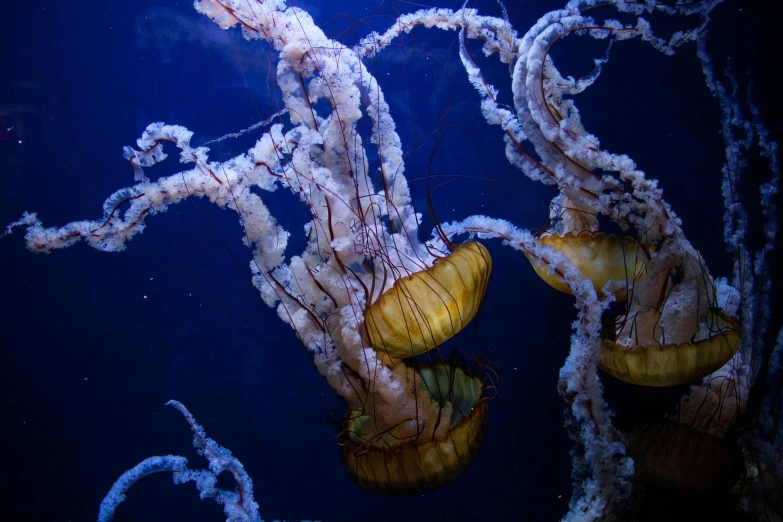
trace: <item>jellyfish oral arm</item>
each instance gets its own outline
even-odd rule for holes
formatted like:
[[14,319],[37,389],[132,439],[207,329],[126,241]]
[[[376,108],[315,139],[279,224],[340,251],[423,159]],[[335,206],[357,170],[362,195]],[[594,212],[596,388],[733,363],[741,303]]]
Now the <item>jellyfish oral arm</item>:
[[[195,164],[193,169],[152,181],[143,181],[134,186],[118,190],[103,203],[103,216],[100,220],[74,222],[62,227],[45,228],[35,214],[27,214],[10,227],[27,225],[26,242],[30,251],[47,253],[54,249],[70,247],[83,238],[92,247],[109,253],[126,249],[126,242],[144,230],[146,218],[166,211],[169,205],[179,203],[188,198],[206,197],[221,208],[229,208],[243,215],[240,209],[253,207],[253,214],[243,220],[249,243],[256,246],[256,256],[266,268],[281,263],[289,235],[271,216],[259,197],[250,192],[250,185],[266,190],[274,190],[278,178],[271,175],[279,166],[272,142],[273,136],[279,135],[279,127],[273,127],[270,133],[260,139],[251,153],[238,156],[224,163],[209,162],[206,155],[209,149],[204,147],[191,148],[190,140],[192,133],[183,127],[154,123],[149,125],[138,142],[139,152],[126,146],[126,156],[138,166],[150,167],[167,157],[163,152],[163,143],[172,142],[180,149],[181,162]],[[258,164],[271,165],[272,170],[259,168]],[[135,168],[137,178],[141,175]],[[156,155],[148,154],[154,150]]]
[[446,235],[468,234],[483,239],[500,239],[503,243],[532,257],[537,263],[559,273],[575,295],[578,314],[571,339],[571,350],[561,370],[558,389],[572,415],[567,425],[571,437],[584,451],[575,453],[574,469],[579,475],[587,477],[573,494],[571,508],[566,520],[587,512],[598,517],[615,503],[622,503],[630,491],[630,480],[634,472],[633,461],[628,457],[620,436],[612,424],[608,406],[602,396],[603,388],[596,372],[597,364],[601,356],[601,316],[612,301],[611,297],[599,299],[594,287],[564,255],[550,247],[541,245],[529,231],[518,228],[506,221],[485,216],[471,216],[459,222],[443,224],[441,228]]
[[[193,481],[196,485],[202,499],[211,498],[223,506],[225,514],[229,520],[240,522],[262,522],[258,512],[258,505],[254,500],[253,483],[240,461],[228,450],[206,436],[205,432],[182,403],[171,399],[167,404],[177,409],[189,423],[194,433],[194,445],[198,451],[209,463],[209,470],[192,470],[187,467],[187,458],[170,455],[149,457],[121,475],[112,487],[101,503],[97,522],[111,522],[119,505],[126,500],[126,493],[136,482],[152,474],[162,472],[172,472],[175,485]],[[218,477],[223,471],[229,472],[235,480],[237,487],[235,491],[223,490],[217,487]]]

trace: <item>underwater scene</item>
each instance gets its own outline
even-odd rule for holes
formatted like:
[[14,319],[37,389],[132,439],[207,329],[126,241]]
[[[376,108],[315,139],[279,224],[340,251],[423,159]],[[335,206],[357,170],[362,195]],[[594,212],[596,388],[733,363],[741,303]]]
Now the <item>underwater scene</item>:
[[0,521],[450,521],[783,521],[783,286],[779,240],[781,106],[776,82],[781,6],[756,1],[470,0],[464,2],[251,0],[18,2],[5,8],[0,59],[0,188],[2,435],[6,466]]

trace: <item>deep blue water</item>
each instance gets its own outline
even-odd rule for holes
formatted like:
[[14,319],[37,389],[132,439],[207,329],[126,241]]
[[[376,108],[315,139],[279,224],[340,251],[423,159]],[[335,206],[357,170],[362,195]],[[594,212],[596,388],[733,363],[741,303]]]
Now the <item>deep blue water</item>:
[[[384,497],[364,491],[352,482],[341,463],[333,423],[346,409],[314,367],[295,336],[259,298],[252,287],[237,217],[200,200],[181,204],[147,220],[147,229],[120,254],[106,254],[81,245],[45,256],[25,251],[20,230],[0,240],[2,311],[0,315],[0,434],[4,465],[0,521],[77,521],[94,519],[103,495],[122,472],[151,454],[183,454],[199,467],[187,423],[163,403],[174,398],[186,404],[211,437],[234,452],[254,479],[256,498],[266,519],[342,521],[429,520],[556,520],[566,512],[571,491],[569,442],[563,426],[563,407],[556,388],[558,371],[568,351],[569,324],[576,315],[569,298],[550,291],[518,253],[489,242],[495,266],[482,313],[470,333],[472,346],[492,349],[501,370],[499,397],[491,403],[487,437],[477,458],[460,478],[436,491],[415,497]],[[221,30],[193,10],[190,2],[73,2],[17,2],[5,7],[0,36],[0,117],[7,132],[0,135],[0,227],[30,210],[50,226],[100,217],[102,201],[116,189],[133,184],[133,173],[121,154],[153,120],[183,125],[196,132],[194,144],[245,128],[268,114],[268,49]],[[600,82],[577,101],[586,125],[609,148],[630,154],[651,177],[659,178],[691,241],[705,255],[713,275],[728,275],[730,264],[722,242],[722,204],[719,191],[722,144],[717,133],[720,111],[708,92],[691,48],[667,58],[638,42],[618,44]],[[429,56],[392,49],[372,64],[392,109],[405,150],[449,108],[447,134],[439,139],[430,132],[405,161],[418,209],[424,212],[425,174],[434,142],[439,141],[431,169],[458,177],[434,193],[437,216],[444,221],[480,212],[511,219],[523,228],[543,226],[552,189],[534,185],[506,163],[498,129],[485,125],[456,55],[456,33],[420,30],[405,45],[426,50]],[[778,139],[780,110],[768,57],[780,48],[778,23],[756,3],[729,2],[716,10],[711,40],[717,59],[733,56],[732,69],[742,83],[756,80],[756,99]],[[149,478],[135,487],[115,520],[223,520],[220,507],[200,500],[192,486],[175,486],[163,475]],[[416,9],[409,3],[291,2],[308,10],[327,34],[340,34],[352,19]],[[302,246],[305,216],[294,197],[277,191],[269,204],[279,221],[295,234],[293,253]],[[512,25],[522,32],[559,2],[507,2]],[[556,56],[560,70],[586,70],[586,59],[594,56],[583,39],[564,42]],[[493,58],[480,60],[506,103],[510,103],[507,69]],[[248,147],[257,134],[214,150],[213,156]],[[175,155],[149,173],[154,176],[178,172]],[[609,398],[627,395],[625,387],[609,382]],[[497,4],[479,1],[480,10],[497,16]],[[372,27],[387,28],[390,18],[368,18]],[[457,1],[438,4],[457,9]]]

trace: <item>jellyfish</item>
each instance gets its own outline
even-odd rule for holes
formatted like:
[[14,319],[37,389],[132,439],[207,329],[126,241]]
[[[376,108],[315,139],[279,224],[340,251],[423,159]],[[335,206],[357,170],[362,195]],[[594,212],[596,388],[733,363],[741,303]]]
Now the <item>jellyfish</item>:
[[[124,154],[139,184],[113,193],[104,203],[101,220],[75,222],[59,228],[45,228],[34,214],[26,214],[19,223],[28,226],[26,241],[31,252],[47,252],[72,245],[83,239],[96,249],[110,252],[124,249],[126,242],[144,229],[146,219],[188,198],[208,197],[213,204],[238,212],[246,246],[253,250],[252,279],[263,300],[291,327],[310,352],[320,373],[349,405],[341,433],[342,454],[351,474],[366,488],[389,493],[413,493],[435,488],[454,478],[469,464],[482,442],[487,416],[487,386],[482,369],[468,371],[440,355],[440,346],[461,331],[476,314],[484,296],[492,268],[488,250],[475,241],[458,245],[437,237],[423,243],[418,237],[419,215],[413,210],[398,137],[383,93],[374,77],[352,51],[327,38],[306,12],[275,1],[247,5],[209,0],[196,2],[195,8],[225,30],[240,25],[247,38],[267,40],[280,55],[276,75],[286,108],[269,119],[268,128],[250,151],[223,162],[210,161],[207,147],[191,147],[192,132],[181,126],[151,123],[133,147],[125,147]],[[279,224],[255,189],[272,192],[281,186],[289,190],[305,205],[312,219],[305,227],[306,247],[302,255],[284,256],[291,234]],[[150,181],[147,170],[165,159],[170,145],[179,149],[181,162],[194,165],[191,170]],[[372,121],[372,135],[367,140],[356,127],[362,117]],[[379,173],[371,172],[369,154],[378,155]],[[316,107],[321,99],[329,101],[325,114]],[[272,121],[287,115],[291,128]]]
[[[539,236],[539,241],[564,253],[577,267],[588,267],[583,273],[601,293],[620,282],[613,298],[626,301],[625,309],[616,317],[602,348],[601,368],[615,377],[640,385],[665,386],[698,380],[726,364],[737,351],[739,344],[739,327],[737,318],[722,310],[720,304],[731,290],[715,282],[700,254],[685,237],[678,218],[656,185],[647,181],[630,158],[600,150],[598,141],[586,132],[569,97],[588,87],[595,77],[575,81],[562,76],[549,57],[550,48],[560,39],[585,27],[600,27],[591,34],[598,38],[614,38],[621,40],[644,35],[649,27],[641,22],[635,27],[623,26],[612,20],[595,25],[591,19],[574,17],[565,24],[554,24],[528,34],[529,50],[526,56],[529,66],[522,79],[528,105],[521,112],[540,129],[538,154],[548,158],[561,194],[553,200],[550,227]],[[702,11],[702,27],[685,34],[680,33],[669,42],[654,38],[648,40],[658,51],[670,53],[703,32],[709,13],[709,7]],[[623,235],[601,233],[600,217],[607,217],[604,227],[611,225],[621,230]],[[615,172],[617,176],[597,176],[597,171]],[[593,74],[600,75],[600,65]]]
[[665,488],[696,493],[703,493],[718,489],[727,490],[737,483],[744,468],[743,457],[739,442],[730,432],[746,406],[747,391],[741,389],[742,383],[737,379],[742,371],[731,363],[712,373],[703,384],[695,386],[680,399],[676,413],[637,421],[630,431],[630,452],[639,464],[639,469],[646,482]]

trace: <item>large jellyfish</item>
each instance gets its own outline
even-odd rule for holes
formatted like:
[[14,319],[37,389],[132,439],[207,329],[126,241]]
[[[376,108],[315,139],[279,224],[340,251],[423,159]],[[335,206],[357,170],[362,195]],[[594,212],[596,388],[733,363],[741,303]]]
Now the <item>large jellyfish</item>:
[[[198,23],[169,8],[140,12],[135,25],[139,46],[158,46],[140,58],[167,64],[141,75],[142,61],[111,61],[141,99],[151,100],[168,73],[177,90],[165,107],[139,104],[140,137],[115,166],[135,175],[136,185],[115,191],[104,203],[102,217],[49,228],[42,221],[75,219],[45,212],[105,189],[104,183],[68,175],[69,191],[57,191],[46,175],[28,182],[56,197],[8,228],[25,226],[28,249],[43,253],[85,242],[99,251],[127,251],[133,272],[150,271],[149,278],[122,278],[115,262],[80,249],[74,265],[55,273],[56,257],[18,258],[20,282],[9,282],[19,304],[8,345],[27,349],[11,360],[17,397],[27,408],[38,400],[24,396],[50,377],[70,394],[40,392],[44,405],[78,400],[108,427],[139,418],[141,405],[161,404],[172,396],[206,403],[246,444],[218,437],[246,461],[262,454],[255,489],[262,511],[294,518],[352,519],[425,518],[556,518],[583,520],[644,518],[659,495],[680,491],[714,494],[748,517],[780,518],[780,339],[771,303],[779,176],[775,144],[734,62],[714,64],[710,57],[712,17],[730,17],[735,7],[714,2],[668,5],[572,1],[562,8],[481,4],[400,13],[396,4],[358,24],[334,11],[281,1],[198,0]],[[625,86],[611,67],[644,61],[637,73],[674,69],[667,81],[698,80],[698,108],[720,136],[661,139],[696,121],[663,102],[657,110],[673,112],[670,126],[621,114],[665,98],[670,105],[681,103],[649,85]],[[97,452],[114,468],[100,472],[106,481],[153,451],[135,441],[156,417],[141,417],[119,453],[98,430],[103,446],[82,443],[83,423],[58,419],[26,433],[27,415],[14,411],[14,439],[45,441],[49,429],[69,427],[76,453]],[[70,132],[92,147],[49,146],[51,163],[98,170],[96,153],[113,134],[104,126]],[[247,269],[236,239],[251,250],[252,285],[293,333],[279,330],[257,300],[225,290],[222,303],[204,291]],[[186,212],[215,232],[220,260],[191,249],[189,233],[169,229],[166,243],[153,230],[162,222],[183,219]],[[98,277],[104,268],[130,304],[119,309],[99,286],[92,307],[74,296],[92,287],[84,268]],[[227,136],[213,127],[224,107],[234,107],[238,93],[249,96],[242,125],[232,119]],[[47,127],[17,110],[19,145],[36,139]],[[134,478],[159,469],[183,473],[182,459],[143,460]],[[343,403],[326,400],[334,393],[304,385],[310,359]],[[332,410],[340,453],[312,415]],[[229,219],[208,209],[207,200],[239,217],[241,237],[227,238]],[[83,353],[104,363],[69,364],[77,337],[89,345]],[[243,512],[228,517],[255,519],[255,505],[242,495],[243,468],[237,497]],[[219,83],[210,100],[193,93],[217,76],[237,80]],[[53,281],[45,292],[19,288],[48,274]],[[202,430],[182,407],[195,432],[198,450],[209,453]],[[602,105],[590,96],[608,82],[614,96]],[[688,154],[652,162],[667,146]],[[704,175],[691,173],[690,156],[698,156]],[[94,8],[86,10],[90,28],[101,25]],[[35,164],[9,155],[5,167]],[[25,382],[15,377],[41,367],[41,374]],[[89,369],[78,390],[64,386]],[[399,498],[374,496],[378,493],[424,494]],[[303,344],[311,357],[289,355]],[[170,167],[172,151],[186,167]],[[252,346],[237,356],[237,339]],[[112,69],[104,66],[100,78],[112,80]],[[26,449],[24,479],[32,478]],[[607,131],[617,143],[598,140]],[[88,105],[101,98],[90,90]]]
[[[34,215],[26,215],[28,248],[39,253],[66,247],[84,238],[92,247],[109,252],[123,250],[127,241],[143,230],[146,218],[188,198],[205,196],[218,205],[238,212],[246,245],[254,250],[251,272],[262,298],[288,324],[312,354],[316,366],[351,409],[343,429],[351,441],[344,442],[345,462],[363,485],[386,492],[414,492],[439,486],[465,468],[480,445],[486,421],[485,391],[480,379],[465,374],[460,368],[434,358],[421,366],[402,361],[431,351],[462,330],[478,310],[490,275],[491,260],[485,248],[475,241],[458,246],[437,238],[424,244],[418,240],[418,215],[412,210],[399,141],[386,101],[376,81],[353,53],[342,54],[341,46],[326,37],[305,12],[287,8],[284,3],[259,3],[260,12],[246,11],[218,2],[198,2],[195,7],[225,29],[241,24],[246,32],[268,41],[280,53],[277,76],[291,128],[275,122],[250,151],[218,164],[208,161],[208,147],[191,147],[192,132],[180,126],[151,123],[137,143],[138,150],[126,146],[125,155],[140,183],[107,198],[101,220],[75,222],[58,229],[44,229]],[[290,233],[274,218],[255,189],[274,191],[280,186],[291,191],[307,208],[312,218],[305,228],[306,246],[302,255],[284,256]],[[181,162],[195,164],[192,170],[150,181],[144,170],[165,159],[168,143],[180,149]],[[368,144],[356,129],[360,119],[368,118],[372,133]],[[370,171],[367,147],[378,156],[379,176]],[[315,107],[320,97],[328,100],[331,110],[322,116]]]

